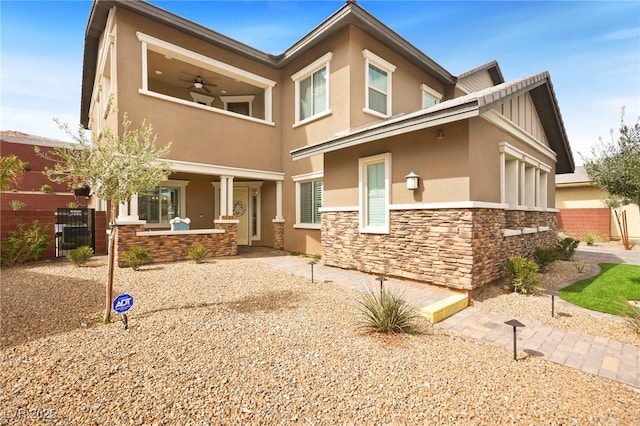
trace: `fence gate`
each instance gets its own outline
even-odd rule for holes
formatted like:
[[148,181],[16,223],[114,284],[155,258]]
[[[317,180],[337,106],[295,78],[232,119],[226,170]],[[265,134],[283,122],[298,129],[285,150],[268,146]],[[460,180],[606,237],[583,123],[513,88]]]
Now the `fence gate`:
[[56,244],[56,258],[66,256],[69,251],[82,246],[90,246],[95,251],[95,209],[80,208],[76,209],[70,208],[58,208],[56,214],[55,236]]

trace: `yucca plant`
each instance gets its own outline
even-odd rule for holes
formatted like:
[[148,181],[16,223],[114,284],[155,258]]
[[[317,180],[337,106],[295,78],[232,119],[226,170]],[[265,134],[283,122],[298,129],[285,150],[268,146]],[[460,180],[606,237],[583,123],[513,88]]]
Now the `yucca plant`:
[[631,302],[627,300],[622,296],[619,305],[619,310],[620,314],[623,318],[629,329],[634,332],[640,337],[640,306],[632,304]]
[[22,209],[22,208],[27,204],[19,200],[11,200],[9,204],[12,209],[12,210],[17,211]]
[[418,315],[414,309],[406,303],[401,294],[393,290],[387,289],[381,286],[380,292],[370,289],[365,290],[358,307],[362,317],[362,326],[368,330],[383,333],[410,333],[415,330],[414,323]]

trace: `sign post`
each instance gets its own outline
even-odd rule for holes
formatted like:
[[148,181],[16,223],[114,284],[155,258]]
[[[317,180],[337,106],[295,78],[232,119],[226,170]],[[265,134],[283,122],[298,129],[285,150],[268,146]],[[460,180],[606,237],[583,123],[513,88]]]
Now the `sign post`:
[[134,301],[133,297],[130,295],[125,293],[118,296],[114,299],[113,304],[113,310],[118,313],[122,314],[124,326],[125,330],[128,329],[128,320],[126,312],[133,307]]

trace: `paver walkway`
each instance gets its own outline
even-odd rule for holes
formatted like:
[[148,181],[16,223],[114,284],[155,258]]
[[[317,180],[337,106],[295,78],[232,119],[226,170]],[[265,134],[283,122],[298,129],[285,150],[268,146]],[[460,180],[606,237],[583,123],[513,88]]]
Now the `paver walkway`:
[[[517,346],[519,358],[524,353],[573,368],[620,382],[631,386],[640,390],[640,347],[609,339],[549,326],[536,321],[516,318],[526,326],[517,329]],[[463,335],[506,347],[513,350],[513,328],[504,322],[514,318],[500,314],[483,311],[476,307],[469,307],[434,326]],[[253,257],[275,269],[281,270],[311,279],[311,258],[292,256],[271,249],[259,249],[241,250],[240,255]],[[320,282],[331,282],[344,287],[361,291],[366,288],[377,288],[379,283],[373,275],[318,264],[313,265],[313,280]],[[441,287],[388,278],[384,285],[402,290],[406,301],[413,306],[420,308],[452,295],[452,291]],[[594,250],[590,250],[588,255],[596,255]],[[634,263],[635,257],[631,257],[630,263]],[[578,256],[582,256],[582,251],[578,251]]]

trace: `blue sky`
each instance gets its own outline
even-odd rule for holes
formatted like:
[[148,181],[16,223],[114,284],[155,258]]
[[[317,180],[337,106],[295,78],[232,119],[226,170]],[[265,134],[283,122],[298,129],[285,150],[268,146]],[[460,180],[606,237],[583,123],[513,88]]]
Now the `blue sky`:
[[[359,4],[450,72],[456,75],[495,59],[499,64],[507,81],[549,70],[577,165],[582,163],[579,153],[587,154],[600,137],[607,139],[611,128],[618,130],[621,107],[626,107],[626,121],[631,124],[640,114],[640,1],[392,1],[360,0]],[[69,139],[53,121],[54,116],[74,127],[79,123],[80,95],[84,33],[91,5],[87,0],[63,1],[0,1],[0,128],[60,139]],[[344,1],[169,1],[153,0],[154,4],[268,53],[278,54],[294,43],[341,6]]]

